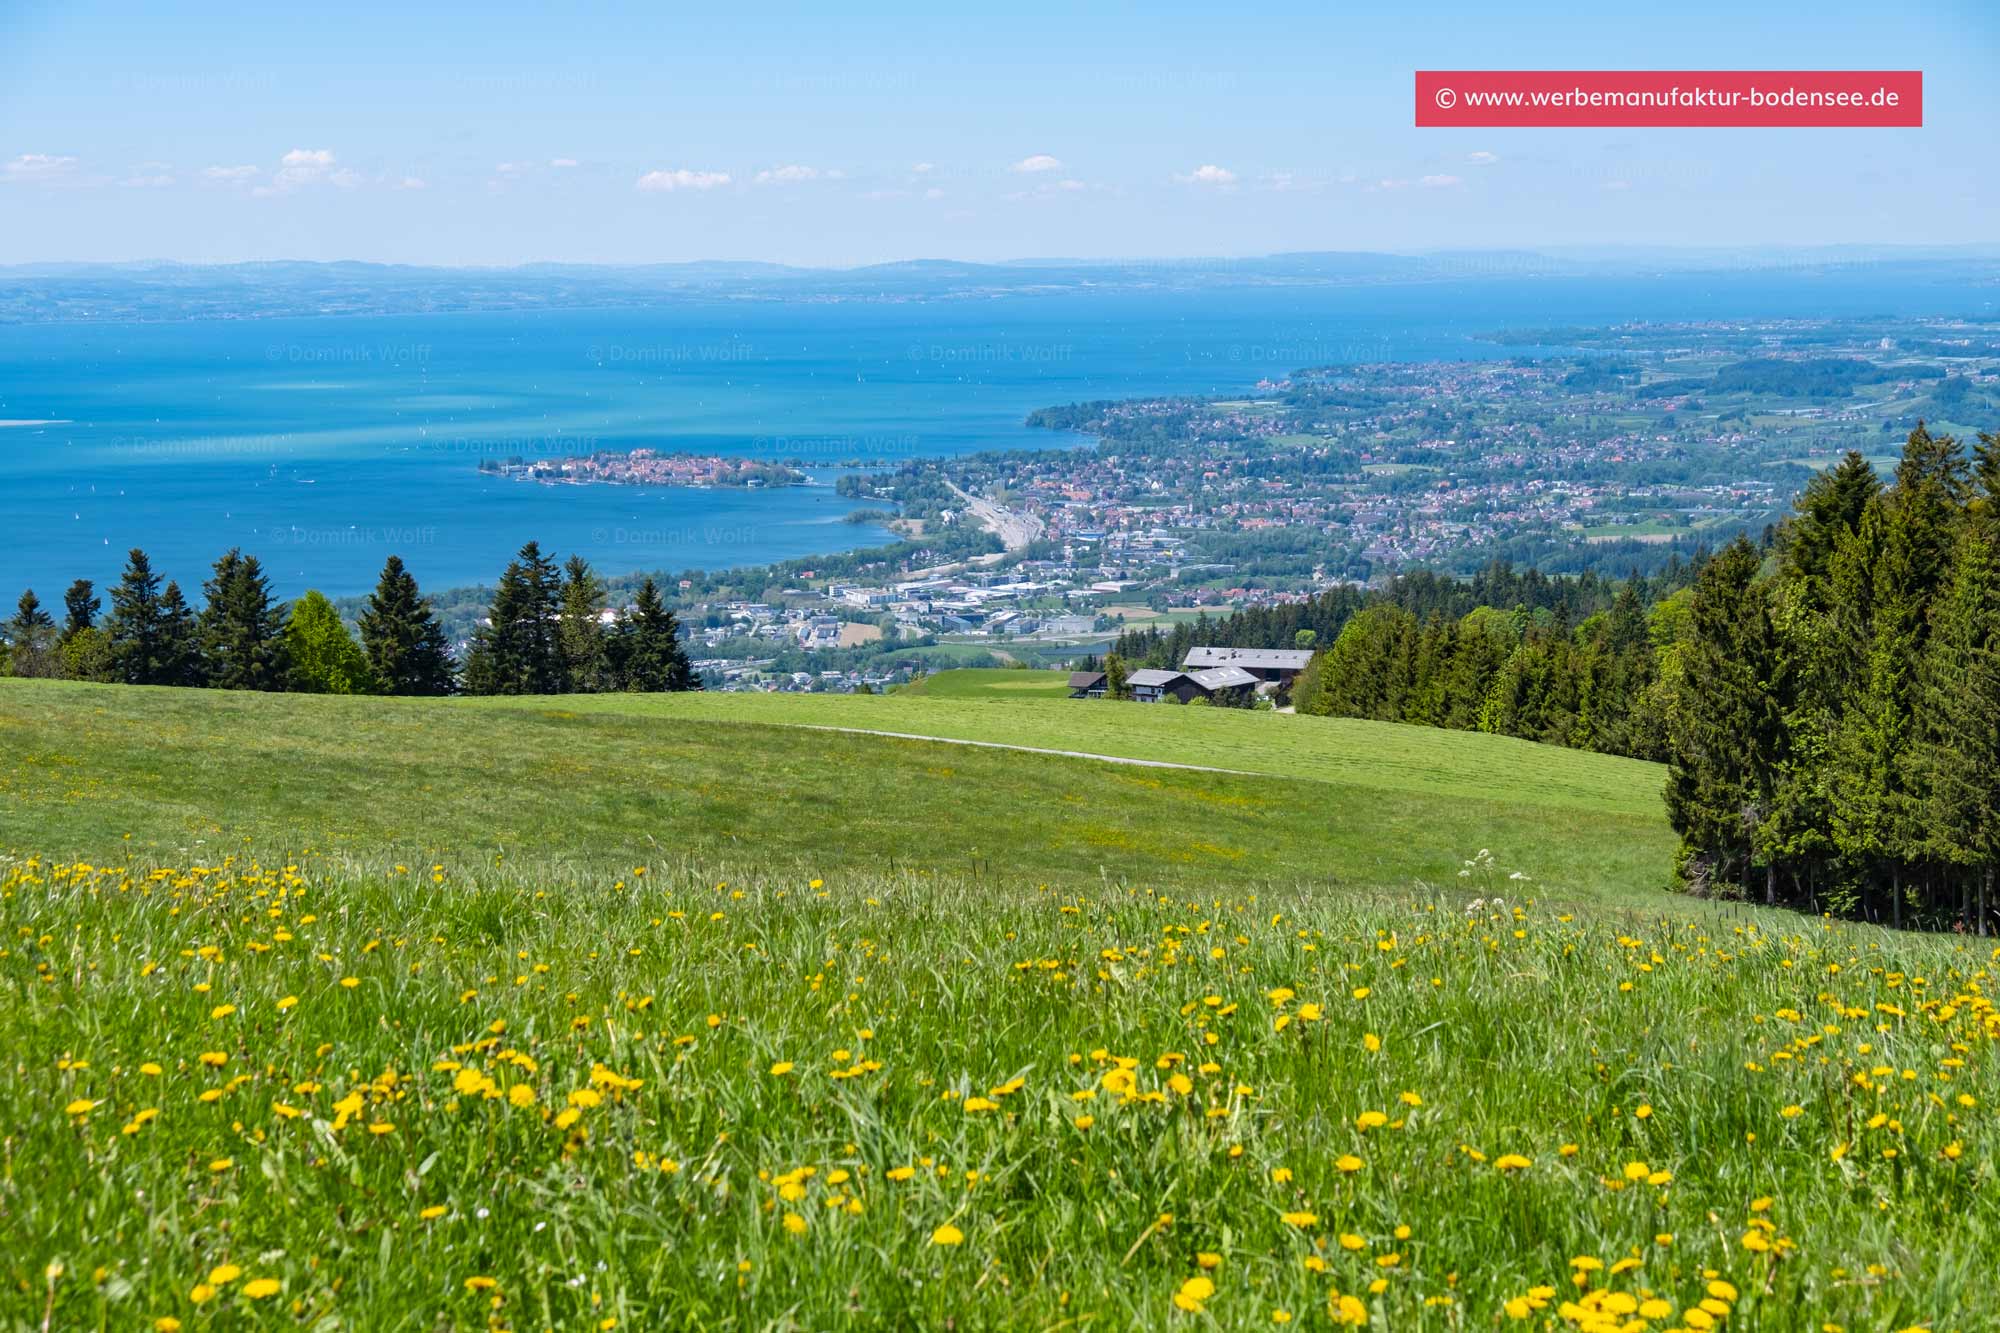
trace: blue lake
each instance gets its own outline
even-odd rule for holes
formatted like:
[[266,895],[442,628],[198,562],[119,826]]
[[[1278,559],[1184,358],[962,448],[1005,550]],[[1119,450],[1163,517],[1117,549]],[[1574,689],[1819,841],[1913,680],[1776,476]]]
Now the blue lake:
[[57,422],[0,427],[0,592],[32,586],[50,603],[74,577],[111,582],[134,544],[192,592],[220,551],[236,545],[263,558],[281,594],[365,592],[388,554],[401,554],[427,589],[491,581],[521,542],[534,537],[560,556],[579,552],[605,572],[726,567],[836,551],[889,539],[880,527],[843,521],[852,508],[827,485],[754,491],[532,485],[480,474],[480,459],[640,447],[807,460],[823,482],[842,464],[1061,443],[1021,424],[1030,409],[1084,399],[1236,391],[1307,364],[1519,355],[1478,337],[1495,328],[1783,316],[1974,313],[1992,303],[1947,286],[1903,286],[1862,270],[1833,277],[1761,274],[1607,280],[1493,280],[1397,287],[1236,288],[1198,293],[1074,293],[895,303],[676,302],[645,310],[593,310],[0,327],[0,419]]

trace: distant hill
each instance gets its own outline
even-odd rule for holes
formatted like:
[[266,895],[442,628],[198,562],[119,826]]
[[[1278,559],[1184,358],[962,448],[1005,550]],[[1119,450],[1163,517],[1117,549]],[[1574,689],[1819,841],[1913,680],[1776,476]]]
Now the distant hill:
[[1409,255],[1361,252],[1293,252],[1261,256],[1134,259],[1027,259],[990,263],[928,258],[843,268],[810,268],[751,261],[704,261],[617,266],[548,262],[509,268],[445,268],[357,262],[262,262],[204,266],[168,262],[0,266],[0,323],[57,320],[119,321],[644,306],[671,299],[894,301],[962,299],[1006,293],[1123,290],[1137,291],[1357,285],[1771,270],[1797,274],[1863,266],[1878,274],[1890,265],[1914,282],[1989,283],[2000,280],[2000,248],[1821,247],[1809,250],[1733,250],[1451,251]]

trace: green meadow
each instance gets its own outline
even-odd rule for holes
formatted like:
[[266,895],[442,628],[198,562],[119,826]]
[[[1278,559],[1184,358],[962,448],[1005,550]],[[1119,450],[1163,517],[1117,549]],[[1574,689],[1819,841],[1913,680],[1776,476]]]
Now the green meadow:
[[[2000,1042],[1991,941],[1913,936],[1670,895],[1658,768],[1478,736],[1281,715],[1039,699],[996,671],[880,698],[771,696],[405,701],[0,682],[0,1029],[15,1070],[0,1090],[0,1329],[1112,1329],[1991,1330]],[[993,746],[1081,751],[1246,771],[1142,767]]]

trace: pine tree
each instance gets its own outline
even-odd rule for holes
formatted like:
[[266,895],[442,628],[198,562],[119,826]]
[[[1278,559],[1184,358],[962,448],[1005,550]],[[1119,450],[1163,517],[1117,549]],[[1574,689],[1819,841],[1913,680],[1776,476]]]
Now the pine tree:
[[448,694],[454,686],[454,668],[445,632],[400,558],[391,554],[359,618],[361,640],[376,687],[387,695],[430,696]]
[[1866,537],[1873,517],[1879,540],[1868,587],[1869,618],[1864,687],[1847,711],[1839,743],[1841,801],[1836,811],[1836,835],[1847,854],[1864,865],[1885,865],[1889,868],[1892,923],[1901,925],[1906,894],[1904,864],[1917,858],[1924,841],[1922,770],[1910,761],[1918,666],[1926,645],[1930,610],[1947,572],[1969,483],[1964,455],[1952,437],[1933,437],[1920,422],[1907,440],[1893,490],[1867,509],[1860,532]]
[[1815,597],[1823,599],[1829,588],[1833,555],[1840,541],[1857,529],[1867,505],[1880,492],[1880,484],[1869,461],[1857,451],[1848,451],[1833,468],[1815,474],[1797,500],[1793,517],[1785,525],[1781,539],[1788,577],[1812,583]]
[[1512,617],[1488,607],[1478,607],[1464,615],[1458,623],[1457,647],[1449,666],[1446,687],[1447,700],[1442,725],[1461,730],[1478,730],[1486,699],[1499,672],[1511,654],[1515,643]]
[[466,663],[465,684],[469,693],[513,695],[561,693],[566,679],[559,643],[560,583],[557,571],[535,542],[529,541],[503,574],[486,622],[476,634]]
[[76,635],[94,627],[101,604],[95,593],[92,581],[79,578],[71,584],[64,594],[65,620],[61,636],[64,643]]
[[206,604],[199,618],[200,649],[209,685],[216,688],[273,691],[285,689],[288,675],[284,629],[286,608],[272,600],[269,582],[255,556],[245,556],[234,547],[215,562],[213,575],[204,586]]
[[375,682],[365,653],[351,635],[331,602],[317,590],[309,590],[292,608],[285,627],[286,654],[289,665],[289,688],[300,692],[346,694],[375,693]]
[[160,581],[143,549],[132,548],[120,580],[111,593],[111,610],[104,623],[114,678],[128,684],[165,684],[170,671],[162,636],[162,597]]
[[646,692],[699,690],[701,686],[680,643],[677,617],[664,605],[654,580],[649,577],[642,582],[632,607],[619,621],[616,653],[621,689]]
[[572,556],[565,565],[559,619],[559,636],[568,689],[575,692],[594,692],[607,687],[610,664],[601,613],[605,608],[605,587],[582,556]]
[[[1667,803],[1671,824],[1683,837],[1683,873],[1711,889],[1729,877],[1738,878],[1747,892],[1757,855],[1757,831],[1770,812],[1772,779],[1782,743],[1781,715],[1772,682],[1777,668],[1777,648],[1763,589],[1755,582],[1761,561],[1756,549],[1740,537],[1708,561],[1696,585],[1686,673],[1693,686],[1682,697],[1682,707],[1671,720]],[[1767,859],[1766,898],[1775,897],[1776,866]]]
[[1122,701],[1130,699],[1130,689],[1128,683],[1128,672],[1124,658],[1119,652],[1109,652],[1104,659],[1103,666],[1106,676],[1106,700]]
[[42,607],[35,593],[29,588],[20,595],[15,616],[3,626],[9,649],[8,663],[13,675],[27,677],[50,677],[59,674],[59,661],[55,655],[56,633],[54,621]]
[[1996,863],[2000,863],[2000,549],[1995,548],[2000,516],[1984,516],[1968,525],[1958,542],[1948,583],[1936,607],[1933,628],[1922,671],[1916,756],[1924,777],[1923,852],[1970,875],[1977,885],[1977,906],[1970,912],[1985,935]]
[[199,686],[208,684],[201,652],[198,621],[176,582],[170,580],[160,594],[159,605],[160,684],[180,686]]

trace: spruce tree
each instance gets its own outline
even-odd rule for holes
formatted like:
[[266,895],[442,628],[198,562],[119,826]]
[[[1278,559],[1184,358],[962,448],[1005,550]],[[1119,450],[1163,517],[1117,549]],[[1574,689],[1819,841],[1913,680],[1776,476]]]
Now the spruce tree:
[[14,617],[4,625],[9,652],[7,661],[13,675],[27,677],[45,677],[59,675],[59,662],[55,654],[56,630],[54,621],[43,608],[32,588],[21,593]]
[[1922,769],[1911,761],[1918,666],[1926,645],[1931,607],[1945,578],[1969,484],[1964,455],[1952,437],[1933,437],[1920,422],[1907,440],[1893,490],[1870,506],[1861,528],[1865,535],[1874,516],[1879,537],[1868,587],[1869,618],[1864,687],[1848,709],[1840,739],[1840,804],[1836,811],[1836,833],[1845,852],[1862,864],[1888,866],[1892,922],[1901,925],[1905,896],[1905,863],[1917,859],[1924,839]]
[[285,608],[272,600],[269,583],[257,559],[233,548],[216,561],[213,574],[204,587],[206,603],[199,619],[200,648],[208,683],[215,688],[273,691],[285,689],[288,677],[284,631]]
[[1996,863],[2000,861],[2000,542],[2000,516],[1982,516],[1966,528],[1957,545],[1948,584],[1938,602],[1921,675],[1916,756],[1923,775],[1922,853],[1956,868],[1976,885],[1976,905],[1971,909],[1979,934],[1985,934]]
[[160,684],[180,686],[200,686],[208,683],[201,649],[198,620],[175,581],[168,581],[160,595],[159,606]]
[[[1777,647],[1763,590],[1756,581],[1761,560],[1756,548],[1740,537],[1708,561],[1696,585],[1685,668],[1690,685],[1671,721],[1667,804],[1671,824],[1683,837],[1683,873],[1711,890],[1728,878],[1738,879],[1747,893],[1759,854],[1758,829],[1770,812],[1773,773],[1782,745],[1781,713],[1772,683],[1777,663]],[[1766,897],[1774,896],[1776,865],[1766,857]]]
[[409,696],[435,696],[449,693],[454,686],[454,666],[445,632],[400,558],[391,554],[359,618],[361,641],[376,687],[385,694]]
[[101,604],[95,593],[92,580],[78,579],[71,584],[64,594],[65,618],[61,636],[64,643],[76,635],[94,627]]
[[1833,468],[1814,474],[1797,500],[1793,518],[1785,525],[1781,541],[1787,560],[1787,576],[1811,582],[1816,598],[1827,595],[1834,552],[1840,541],[1858,527],[1863,512],[1881,487],[1869,461],[1857,451],[1848,451]]
[[127,565],[111,593],[111,610],[104,623],[114,678],[128,684],[164,684],[169,671],[162,639],[162,602],[161,583],[144,551],[135,547],[129,552]]
[[[1131,693],[1128,681],[1128,670],[1123,656],[1117,652],[1110,652],[1104,658],[1103,667],[1106,677],[1106,699],[1116,701],[1129,700]],[[1316,656],[1313,660],[1316,664],[1320,659]]]
[[469,693],[513,695],[562,693],[566,678],[559,644],[560,586],[559,574],[534,541],[529,541],[502,575],[487,621],[476,633],[466,662],[465,683]]
[[606,604],[604,585],[584,559],[574,555],[566,562],[562,584],[559,635],[568,689],[575,692],[593,692],[604,689],[610,681],[606,634],[601,616]]
[[632,608],[620,619],[616,653],[622,689],[633,691],[652,692],[697,690],[702,688],[679,641],[677,617],[664,605],[654,580],[649,577],[642,582]]

